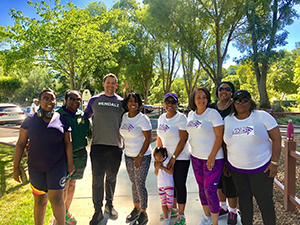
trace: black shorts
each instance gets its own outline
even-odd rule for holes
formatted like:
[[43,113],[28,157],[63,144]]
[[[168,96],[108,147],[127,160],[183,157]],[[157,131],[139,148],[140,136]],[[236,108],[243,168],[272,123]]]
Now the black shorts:
[[227,197],[225,198],[233,198],[237,197],[237,193],[235,185],[231,176],[229,177],[224,176],[223,171],[221,176],[218,187],[218,189],[222,189],[223,194]]
[[45,194],[50,190],[57,190],[64,189],[66,180],[67,170],[67,165],[68,164],[65,163],[54,166],[50,171],[43,173],[33,168],[33,167],[28,164],[29,177],[30,181],[30,185],[32,189],[34,195],[41,195]]

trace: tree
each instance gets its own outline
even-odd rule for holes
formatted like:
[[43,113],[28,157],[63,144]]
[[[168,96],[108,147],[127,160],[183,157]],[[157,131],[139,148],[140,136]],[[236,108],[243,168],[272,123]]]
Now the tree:
[[14,27],[7,27],[6,31],[6,40],[11,44],[11,48],[7,54],[11,59],[7,63],[20,63],[22,59],[28,64],[40,63],[45,64],[55,70],[66,74],[70,80],[70,87],[73,89],[81,89],[84,85],[85,80],[92,75],[97,66],[101,65],[106,68],[110,68],[117,65],[113,57],[113,52],[116,52],[123,43],[122,38],[114,35],[109,31],[100,29],[114,16],[114,11],[108,12],[104,12],[100,15],[92,16],[92,12],[84,9],[80,9],[69,2],[66,6],[62,5],[56,0],[53,9],[43,1],[39,3],[33,3],[28,0],[28,5],[33,5],[41,19],[31,19],[25,16],[19,11],[11,10],[11,14],[15,22]]
[[144,1],[150,5],[150,12],[158,25],[157,28],[162,29],[173,37],[174,41],[180,43],[187,50],[193,53],[203,68],[216,85],[222,80],[222,66],[227,54],[229,43],[238,36],[237,30],[243,23],[243,13],[241,9],[244,3],[240,0],[224,0],[218,1],[200,0],[196,1],[174,0],[167,0],[163,1],[155,0]]
[[13,77],[5,76],[1,76],[0,79],[0,98],[4,101],[8,100],[8,102],[11,102],[11,98],[17,89],[20,88],[20,87],[22,83],[19,79]]
[[147,104],[150,87],[155,74],[154,71],[154,65],[157,48],[155,41],[149,33],[143,23],[146,10],[144,6],[140,6],[135,0],[121,0],[114,5],[112,8],[120,10],[120,16],[122,20],[117,24],[117,28],[122,30],[122,33],[124,33],[126,44],[121,48],[119,53],[117,53],[119,66],[118,71],[123,73],[126,78],[123,82],[126,88],[126,92],[131,91],[141,92],[144,99],[144,103]]
[[280,100],[284,100],[282,99],[287,95],[292,94],[297,92],[297,88],[300,87],[294,81],[294,72],[296,55],[291,53],[287,51],[282,51],[278,58],[277,58],[275,62],[271,63],[269,70],[268,69],[267,86],[268,94],[275,97]]
[[243,47],[242,50],[247,50],[250,54],[253,62],[260,98],[261,108],[270,108],[269,98],[267,91],[267,76],[270,65],[270,61],[278,54],[272,50],[279,46],[283,46],[286,44],[286,40],[288,33],[284,30],[284,26],[292,24],[293,20],[297,15],[296,11],[292,8],[295,4],[299,4],[300,0],[291,0],[287,1],[283,0],[246,0],[246,13],[248,25],[247,26],[247,32],[250,36],[250,41],[246,38],[242,41],[246,48]]

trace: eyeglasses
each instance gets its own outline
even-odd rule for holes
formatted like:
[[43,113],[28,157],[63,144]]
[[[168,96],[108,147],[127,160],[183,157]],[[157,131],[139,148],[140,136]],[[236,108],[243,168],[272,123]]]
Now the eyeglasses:
[[49,102],[52,101],[50,102],[56,101],[56,98],[50,97],[52,98],[48,97],[44,97],[42,100],[45,102]]
[[229,92],[231,92],[232,91],[230,87],[226,87],[226,88],[221,87],[217,90],[220,92],[224,91]]
[[69,99],[73,101],[77,101],[81,102],[82,99],[81,98],[69,97]]
[[249,102],[249,99],[247,98],[240,98],[242,99],[238,99],[234,100],[235,105],[236,104],[238,104],[243,103],[241,104]]
[[165,99],[165,104],[170,104],[174,105],[178,103],[177,102],[173,100],[174,101],[171,101],[167,99],[166,101]]

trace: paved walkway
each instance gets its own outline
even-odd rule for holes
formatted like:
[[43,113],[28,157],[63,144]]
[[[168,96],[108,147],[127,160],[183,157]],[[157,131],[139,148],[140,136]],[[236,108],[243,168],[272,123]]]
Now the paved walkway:
[[[77,181],[74,199],[70,209],[71,213],[78,219],[78,225],[88,225],[91,218],[94,212],[92,201],[92,181],[90,159],[88,159],[88,163],[83,180]],[[133,208],[131,193],[131,184],[126,171],[124,159],[122,161],[117,182],[114,204],[116,209],[119,213],[119,218],[115,221],[107,220],[107,214],[100,225],[109,224],[116,224],[120,225],[125,223],[126,216],[130,213]],[[187,181],[188,195],[186,209],[187,225],[198,225],[204,214],[198,196],[198,189],[191,166],[190,168]],[[157,189],[156,177],[154,174],[154,167],[152,162],[147,180],[147,186],[149,197],[148,211],[149,220],[148,225],[159,225],[164,223],[160,221],[159,216],[161,212],[161,207]],[[227,224],[227,217],[220,218],[219,225],[223,225]],[[175,221],[173,218],[171,224],[173,225]],[[237,223],[240,225],[240,218],[238,218],[239,222]],[[151,144],[155,146],[155,142]]]
[[[78,225],[89,225],[89,222],[94,212],[92,201],[92,179],[90,158],[88,158],[87,167],[83,179],[77,181],[74,199],[71,205],[70,211],[78,219]],[[131,184],[125,167],[124,156],[123,158],[117,180],[114,204],[116,209],[119,213],[119,217],[116,221],[108,220],[107,214],[101,222],[100,225],[108,224],[109,225],[115,224],[116,225],[124,225],[125,223],[126,216],[132,211],[133,207],[131,192]],[[185,213],[187,220],[186,225],[198,225],[204,214],[200,202],[198,194],[198,188],[193,173],[191,165],[190,167],[187,182],[188,195],[187,196],[187,203]],[[154,167],[152,161],[147,179],[147,186],[149,197],[147,214],[148,212],[149,220],[148,225],[159,225],[164,223],[160,221],[159,217],[161,210],[160,200],[158,195],[156,177],[154,174]],[[0,142],[4,142],[14,144],[16,144],[18,136],[18,131],[14,130],[10,132],[14,134],[9,134],[7,129],[0,128],[0,132],[4,135],[0,135]],[[219,225],[223,225],[227,224],[227,217],[224,217],[219,220]],[[171,219],[171,225],[174,225],[175,219]],[[238,225],[241,225],[240,218],[238,218]],[[155,146],[155,142],[154,141],[152,145],[153,150]],[[8,138],[7,136],[14,136]]]

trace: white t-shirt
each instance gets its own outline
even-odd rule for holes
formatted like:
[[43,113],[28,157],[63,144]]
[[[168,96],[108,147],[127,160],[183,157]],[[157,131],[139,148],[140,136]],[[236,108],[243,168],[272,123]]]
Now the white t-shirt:
[[[145,138],[143,134],[143,131],[147,131],[152,130],[152,128],[149,117],[141,113],[138,113],[135,117],[131,118],[128,117],[128,112],[123,115],[121,125],[119,130],[122,137],[123,137],[125,145],[125,152],[126,156],[132,157],[136,157],[139,153],[143,145]],[[148,155],[151,154],[151,148],[150,144],[148,149],[144,155]]]
[[[181,130],[185,131],[186,129],[187,119],[185,115],[179,112],[177,112],[177,113],[174,117],[170,118],[166,118],[166,113],[163,114],[159,117],[158,122],[157,135],[161,138],[163,146],[164,147],[166,148],[168,152],[168,156],[172,156],[180,140],[179,134],[179,130]],[[180,154],[176,159],[177,160],[189,160],[190,158],[190,146],[188,142],[186,142],[186,144],[183,150]]]
[[[187,131],[190,137],[189,142],[191,146],[191,154],[195,157],[201,159],[207,160],[211,152],[216,138],[214,130],[214,127],[217,127],[223,125],[223,121],[220,115],[216,109],[207,108],[201,115],[197,115],[196,111],[190,111],[188,115]],[[215,159],[220,159],[224,158],[223,148],[221,147],[218,152]]]
[[248,170],[255,169],[259,168],[266,164],[271,158],[272,150],[270,139],[267,131],[271,130],[278,125],[275,119],[268,113],[262,110],[254,110],[248,118],[242,120],[238,119],[233,115],[231,116],[227,116],[224,121],[225,125],[224,136],[224,140],[227,146],[228,156],[228,160],[231,165],[239,169],[244,169]]
[[[37,106],[34,102],[31,104],[30,114],[35,114],[33,113],[37,112],[38,107]],[[33,111],[34,108],[35,111]]]
[[[162,169],[159,169],[158,172],[157,179],[157,183],[158,187],[161,187],[174,186],[173,174],[170,174],[166,172]],[[168,157],[168,159],[167,157],[163,163],[163,166],[167,167],[168,162],[170,161],[170,157]]]

